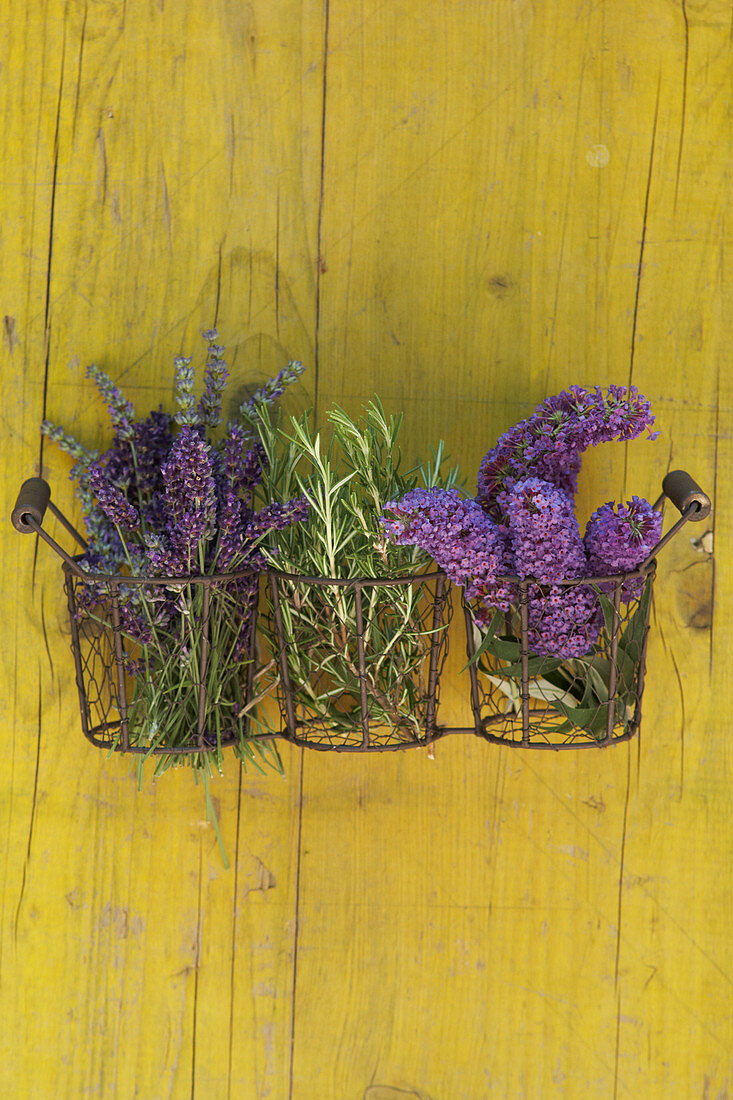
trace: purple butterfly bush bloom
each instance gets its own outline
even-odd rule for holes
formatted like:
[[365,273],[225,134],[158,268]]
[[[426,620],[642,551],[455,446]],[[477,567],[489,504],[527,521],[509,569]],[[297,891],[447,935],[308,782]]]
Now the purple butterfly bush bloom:
[[[583,451],[604,441],[633,439],[653,425],[649,402],[633,386],[586,389],[576,385],[540,403],[533,415],[506,432],[484,458],[479,471],[477,500],[461,500],[456,490],[417,490],[385,506],[384,529],[396,542],[420,545],[475,602],[474,616],[478,625],[485,626],[491,619],[492,609],[517,610],[517,587],[498,579],[509,574],[533,579],[528,588],[529,644],[534,652],[567,658],[587,654],[598,641],[603,621],[596,593],[591,585],[558,583],[636,567],[658,540],[662,517],[638,497],[615,512],[612,505],[605,505],[591,518],[584,542],[581,538],[573,506]],[[638,585],[625,586],[625,599],[638,593]]]
[[565,586],[556,582],[585,576],[587,569],[587,558],[571,499],[566,493],[540,478],[532,477],[516,481],[511,489],[500,494],[497,501],[507,517],[515,571],[518,576],[544,582],[542,586],[531,583],[528,590],[528,644],[535,653],[552,655],[564,658],[585,655],[598,640],[602,623],[596,595],[589,585]]
[[[611,386],[604,392],[599,386],[589,390],[573,385],[567,390],[542,402],[532,415],[507,431],[483,459],[479,469],[477,498],[483,507],[497,518],[502,518],[498,495],[520,479],[533,475],[548,481],[573,498],[576,492],[582,452],[602,442],[635,439],[654,422],[649,403],[635,387]],[[650,438],[656,438],[656,433],[650,433]]]
[[385,516],[380,520],[385,531],[398,545],[417,545],[431,555],[452,581],[465,587],[466,598],[471,598],[479,593],[496,607],[508,610],[511,600],[509,588],[493,579],[512,571],[505,535],[500,528],[474,500],[461,498],[456,489],[413,489],[399,501],[391,501],[384,505]]
[[[606,503],[596,510],[588,521],[584,541],[588,555],[590,576],[611,575],[636,569],[647,557],[661,537],[663,516],[661,512],[656,511],[648,501],[635,496],[625,504]],[[626,602],[640,595],[643,587],[643,577],[626,582],[622,587],[621,598]],[[602,586],[609,590],[613,587],[609,584]]]
[[509,536],[514,558],[514,571],[521,577],[532,576],[538,580],[550,583],[581,576],[586,572],[587,560],[571,498],[561,490],[539,477],[529,477],[516,481],[511,489],[498,495],[497,501],[508,521]]

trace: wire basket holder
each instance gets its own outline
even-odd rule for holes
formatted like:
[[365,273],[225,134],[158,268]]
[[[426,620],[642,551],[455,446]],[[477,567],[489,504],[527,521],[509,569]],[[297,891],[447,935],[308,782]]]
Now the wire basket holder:
[[[85,737],[97,747],[119,752],[161,756],[191,756],[236,744],[242,735],[249,736],[247,705],[253,688],[257,585],[258,575],[248,570],[202,576],[140,577],[94,573],[82,568],[83,553],[72,557],[42,526],[47,508],[85,552],[89,545],[51,500],[49,484],[40,478],[30,478],[21,486],[11,520],[18,532],[39,535],[62,559],[82,726]],[[162,701],[154,715],[149,700],[135,689],[146,675],[154,681],[154,672],[141,655],[145,653],[145,643],[134,644],[124,612],[131,599],[139,604],[160,602],[166,592],[188,595],[191,621],[181,654],[187,665],[189,689],[178,692],[164,689],[153,696]],[[240,681],[241,711],[222,720],[208,682],[218,661],[211,660],[215,618],[224,605],[230,609],[234,593],[244,594],[245,618],[239,635],[227,649],[233,675]],[[193,639],[197,652],[185,652],[185,642]],[[180,732],[172,739],[167,732],[176,725]]]
[[[463,600],[472,709],[476,734],[489,742],[516,747],[559,750],[609,746],[631,739],[640,727],[652,593],[658,553],[687,522],[704,520],[712,510],[709,498],[685,470],[667,473],[655,510],[668,498],[682,515],[635,570],[607,576],[561,580],[551,587],[517,575],[499,578],[516,596],[507,614],[496,613],[484,635],[475,620],[482,611]],[[542,626],[552,621],[552,601],[574,608],[578,656],[556,657],[541,644],[533,646],[542,636]]]
[[[451,607],[449,587],[443,571],[398,578],[349,578],[309,577],[268,569],[266,632],[279,673],[277,688],[283,729],[252,736],[246,714],[255,672],[256,600],[250,603],[238,655],[245,670],[238,721],[223,718],[206,682],[212,663],[212,630],[228,586],[249,585],[256,597],[257,574],[247,571],[206,576],[144,578],[88,572],[42,528],[47,508],[85,552],[88,544],[50,499],[50,487],[41,477],[23,483],[11,519],[18,532],[38,535],[62,558],[83,731],[92,744],[115,751],[151,754],[195,754],[233,744],[244,734],[254,740],[282,737],[296,745],[328,751],[370,752],[427,745],[446,734],[474,734],[495,744],[556,750],[607,746],[631,739],[640,727],[651,602],[657,554],[686,523],[703,521],[711,511],[710,499],[688,473],[677,470],[665,475],[656,509],[668,498],[681,515],[636,570],[609,576],[558,581],[554,587],[584,593],[589,617],[578,629],[597,629],[597,642],[579,658],[558,658],[532,651],[532,629],[541,618],[548,590],[531,578],[498,577],[513,588],[517,598],[499,624],[494,617],[488,646],[476,625],[476,608],[463,601],[473,727],[448,727],[437,724],[440,674],[447,654]],[[136,656],[124,623],[125,598],[136,588],[143,600],[149,592],[186,588],[201,593],[196,602],[197,673],[189,677],[196,698],[188,700],[189,733],[172,744],[161,735],[142,743],[131,727],[135,704]],[[311,615],[333,617],[333,644],[322,650],[302,611],[305,606]],[[88,615],[89,589],[104,593],[105,615]]]
[[[269,609],[265,628],[279,669],[278,698],[284,728],[281,735],[298,746],[341,752],[377,752],[431,744],[442,732],[436,724],[440,673],[448,650],[448,628],[452,612],[446,575],[440,571],[393,578],[336,578],[308,576],[272,569],[268,570]],[[313,628],[315,622],[327,624],[334,640],[324,643],[323,632]]]

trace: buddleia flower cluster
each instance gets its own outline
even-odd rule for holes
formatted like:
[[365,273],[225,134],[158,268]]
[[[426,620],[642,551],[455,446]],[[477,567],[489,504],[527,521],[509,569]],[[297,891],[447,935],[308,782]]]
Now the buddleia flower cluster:
[[[650,404],[633,386],[586,389],[574,386],[542,402],[532,415],[504,433],[480,464],[476,500],[462,500],[456,492],[437,489],[416,491],[386,505],[382,522],[387,535],[400,544],[414,544],[426,549],[454,582],[464,587],[467,598],[475,600],[477,625],[486,625],[496,610],[508,612],[518,602],[517,588],[505,579],[510,576],[528,578],[528,642],[534,652],[568,659],[589,653],[599,638],[604,619],[596,594],[589,585],[563,586],[560,581],[607,576],[635,569],[647,556],[661,535],[662,515],[639,496],[624,504],[605,503],[591,517],[582,537],[573,506],[583,451],[601,442],[631,440],[649,429],[649,438],[656,438]],[[640,580],[630,580],[622,586],[621,599],[627,603],[640,594]]]

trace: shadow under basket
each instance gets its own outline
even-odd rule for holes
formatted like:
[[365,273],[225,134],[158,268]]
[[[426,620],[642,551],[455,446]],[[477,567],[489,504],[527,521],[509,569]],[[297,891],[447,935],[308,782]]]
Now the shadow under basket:
[[390,579],[309,577],[270,569],[268,576],[268,607],[265,630],[279,670],[278,697],[285,738],[295,744],[316,749],[345,752],[377,752],[427,745],[441,735],[436,723],[440,674],[447,652],[451,607],[445,574],[440,571]]

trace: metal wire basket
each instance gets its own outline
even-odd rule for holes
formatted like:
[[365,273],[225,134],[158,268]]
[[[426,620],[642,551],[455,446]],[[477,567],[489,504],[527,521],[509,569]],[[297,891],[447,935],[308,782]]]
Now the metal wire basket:
[[[560,581],[554,592],[529,578],[501,577],[516,595],[509,612],[496,614],[487,628],[476,626],[482,609],[464,601],[472,706],[476,733],[490,742],[517,747],[559,750],[611,745],[631,739],[640,727],[648,632],[657,553],[686,522],[706,519],[711,507],[709,498],[685,471],[673,471],[664,478],[662,493],[654,505],[658,509],[667,497],[682,515],[636,570],[611,576]],[[576,636],[592,643],[579,645],[580,656],[563,658],[532,650],[532,641],[542,636],[542,627],[554,613],[553,601],[573,608]]]
[[141,578],[88,572],[82,565],[83,555],[70,556],[41,526],[47,507],[85,551],[86,542],[50,499],[50,488],[42,478],[32,478],[22,485],[11,519],[18,532],[38,534],[62,557],[83,733],[92,744],[111,751],[170,757],[187,756],[193,764],[198,754],[217,752],[228,746],[240,746],[250,737],[248,705],[252,693],[258,576],[249,570],[205,576]]
[[447,653],[451,608],[445,574],[440,571],[391,579],[314,577],[269,570],[269,607],[264,626],[279,669],[278,696],[285,736],[291,743],[317,749],[354,752],[385,751],[429,744],[440,734],[436,722],[440,673]]
[[[607,746],[631,739],[640,727],[649,621],[657,554],[685,523],[707,518],[711,501],[687,473],[677,470],[666,475],[656,509],[668,498],[682,515],[636,570],[611,576],[560,581],[558,586],[585,611],[577,619],[577,631],[596,631],[592,646],[578,657],[564,658],[532,651],[533,632],[550,611],[550,593],[531,578],[499,578],[514,587],[516,598],[508,612],[493,620],[488,631],[477,626],[477,607],[463,601],[474,727],[447,727],[437,724],[440,676],[447,655],[451,607],[447,579],[441,571],[397,578],[336,578],[303,576],[270,569],[263,627],[278,672],[277,691],[283,729],[252,734],[248,717],[255,667],[257,576],[247,571],[203,577],[136,578],[89,573],[42,529],[47,507],[84,550],[86,542],[50,500],[50,488],[41,478],[29,479],[21,488],[11,520],[18,531],[39,534],[63,559],[83,731],[92,744],[115,751],[195,758],[197,754],[281,736],[299,746],[335,752],[374,752],[426,745],[449,733],[473,733],[496,744],[557,750]],[[143,639],[130,630],[129,606],[155,608],[171,598],[185,601],[193,649],[187,653],[187,688],[162,692]],[[215,624],[239,616],[235,638],[222,653]],[[229,695],[221,696],[221,660],[229,664]],[[156,690],[159,706],[151,718],[151,692]]]

